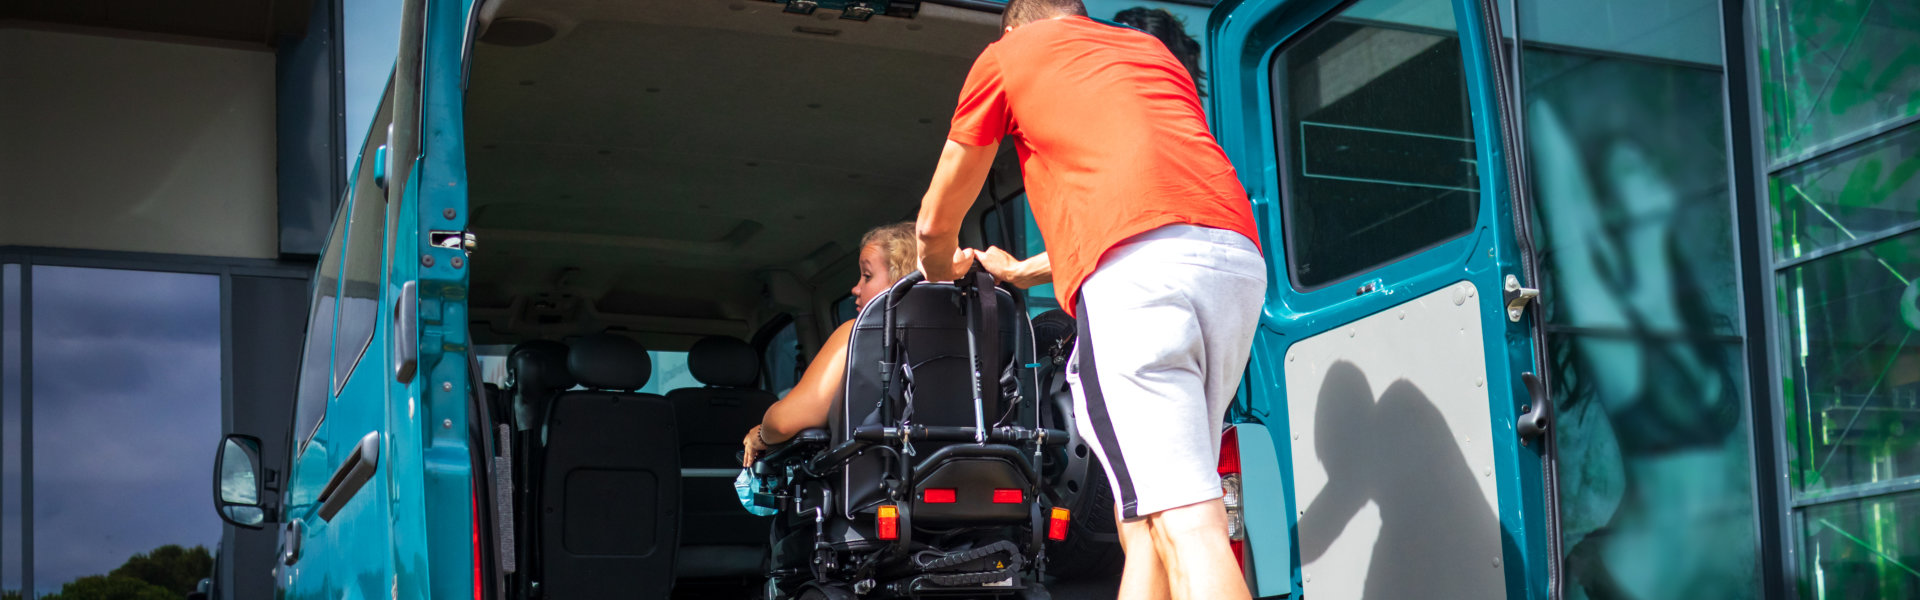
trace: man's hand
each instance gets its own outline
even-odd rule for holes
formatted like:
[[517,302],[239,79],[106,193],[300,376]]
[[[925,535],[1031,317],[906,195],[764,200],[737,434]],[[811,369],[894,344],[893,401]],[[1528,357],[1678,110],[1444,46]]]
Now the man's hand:
[[1012,255],[997,247],[991,247],[983,251],[975,251],[975,255],[984,269],[1001,281],[1009,283],[1020,289],[1024,289],[1051,282],[1050,260],[1047,254],[1043,253],[1024,261],[1018,261]]
[[922,255],[920,267],[927,281],[940,282],[953,281],[966,274],[973,264],[976,257],[976,251],[969,248],[960,248],[953,252],[951,262],[937,261],[930,262],[926,260],[927,256]]

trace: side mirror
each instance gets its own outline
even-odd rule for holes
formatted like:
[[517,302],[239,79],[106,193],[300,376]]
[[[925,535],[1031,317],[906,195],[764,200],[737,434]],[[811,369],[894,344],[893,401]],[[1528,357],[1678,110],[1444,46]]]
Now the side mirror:
[[216,510],[222,520],[233,525],[250,529],[261,529],[268,520],[268,508],[264,501],[260,459],[260,445],[257,438],[243,435],[228,435],[221,444],[215,462],[214,495]]

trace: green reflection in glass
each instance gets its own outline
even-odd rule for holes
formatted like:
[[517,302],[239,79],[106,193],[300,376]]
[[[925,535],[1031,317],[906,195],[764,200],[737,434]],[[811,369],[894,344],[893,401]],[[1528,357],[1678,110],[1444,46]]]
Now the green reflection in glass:
[[1787,260],[1920,220],[1920,130],[1920,126],[1912,125],[1861,146],[1797,166],[1778,175],[1771,184],[1775,256]]
[[1766,25],[1762,27],[1761,59],[1770,66],[1763,84],[1763,97],[1769,117],[1768,142],[1772,157],[1789,160],[1815,147],[1899,118],[1920,114],[1920,3],[1895,0],[1777,0],[1767,3]]
[[1781,326],[1786,333],[1781,363],[1786,369],[1782,397],[1791,411],[1789,437],[1792,480],[1796,493],[1805,497],[1847,487],[1920,475],[1920,334],[1920,320],[1915,305],[1920,299],[1913,277],[1920,274],[1920,234],[1909,234],[1784,270],[1776,281],[1782,291]]
[[1920,534],[1920,492],[1843,502],[1806,509],[1802,519],[1806,541],[1800,585],[1801,596],[1818,600],[1845,598],[1920,598]]
[[1612,29],[1597,20],[1608,12],[1583,3],[1529,1],[1521,5],[1525,112],[1548,330],[1547,344],[1555,390],[1560,520],[1567,598],[1750,598],[1759,597],[1744,363],[1724,109],[1718,99],[1724,72],[1715,63],[1674,60],[1690,44],[1718,45],[1715,4],[1689,0],[1637,2],[1631,14],[1708,15],[1660,22],[1639,20]]

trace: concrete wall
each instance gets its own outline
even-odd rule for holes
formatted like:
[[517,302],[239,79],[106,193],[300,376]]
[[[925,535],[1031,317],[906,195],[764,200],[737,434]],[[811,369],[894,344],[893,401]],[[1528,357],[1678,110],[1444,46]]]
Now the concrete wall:
[[0,244],[250,258],[277,258],[275,175],[275,58],[271,51],[11,27],[0,23]]

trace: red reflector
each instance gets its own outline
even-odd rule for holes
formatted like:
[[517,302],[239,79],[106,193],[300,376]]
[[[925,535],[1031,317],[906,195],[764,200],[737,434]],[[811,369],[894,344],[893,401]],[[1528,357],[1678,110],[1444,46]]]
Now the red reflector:
[[883,540],[897,540],[899,536],[898,525],[898,514],[897,507],[893,505],[880,505],[878,509],[878,519],[877,536]]
[[1246,564],[1244,552],[1245,541],[1234,540],[1229,542],[1231,550],[1235,558],[1235,563],[1244,575],[1246,570]]
[[992,500],[994,503],[1011,504],[1015,504],[1023,502],[1023,492],[1019,489],[995,489]]
[[1063,541],[1067,538],[1068,525],[1070,521],[1070,513],[1068,509],[1055,507],[1051,509],[1048,531],[1048,539],[1055,541]]
[[1240,460],[1237,442],[1237,434],[1235,428],[1229,426],[1222,434],[1217,472],[1221,475],[1225,475],[1240,472]]
[[480,529],[480,515],[477,505],[477,491],[469,496],[473,519],[472,535],[473,549],[473,590],[475,600],[483,600],[484,596],[482,552]]
[[934,488],[936,489],[924,489],[922,501],[926,503],[952,503],[956,502],[956,491],[952,489]]

